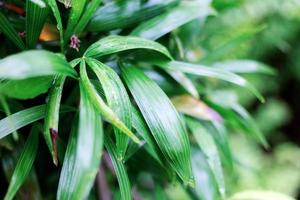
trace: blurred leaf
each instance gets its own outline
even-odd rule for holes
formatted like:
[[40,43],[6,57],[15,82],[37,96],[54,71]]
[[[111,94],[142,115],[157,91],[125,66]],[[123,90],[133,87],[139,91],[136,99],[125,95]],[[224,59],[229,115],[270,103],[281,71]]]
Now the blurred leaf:
[[191,96],[187,95],[180,95],[182,96],[177,96],[172,98],[171,100],[176,109],[180,112],[199,119],[203,120],[222,121],[222,117],[215,111],[211,108],[206,105],[205,103],[200,100],[196,99]]
[[166,95],[158,86],[141,71],[134,67],[122,67],[122,73],[128,87],[144,117],[149,128],[162,152],[170,164],[187,186],[188,185],[193,185],[194,183],[191,170],[190,146],[185,128],[183,123],[181,120],[179,115]]
[[4,82],[0,84],[0,93],[8,97],[18,99],[30,99],[34,98],[39,95],[47,92],[53,81],[53,77],[34,77],[36,78],[31,78],[19,80],[11,80]]
[[73,32],[77,35],[81,33],[83,31],[98,7],[102,1],[103,0],[92,0],[86,7],[84,11]]
[[262,96],[247,80],[242,77],[232,73],[225,70],[205,66],[197,64],[193,64],[184,62],[176,61],[151,61],[155,64],[163,68],[164,69],[181,71],[182,72],[196,75],[203,76],[211,77],[227,81],[245,88],[252,92],[260,101],[264,102],[264,98]]
[[272,191],[254,191],[256,190],[250,191],[250,190],[248,191],[244,191],[234,194],[233,197],[229,198],[229,200],[276,200],[295,200],[295,199],[284,194],[278,192]]
[[214,67],[235,73],[259,73],[271,75],[275,75],[276,73],[276,71],[272,68],[262,63],[256,61],[250,60],[229,60],[227,61],[214,63]]
[[1,11],[0,13],[0,32],[3,32],[5,35],[7,37],[19,48],[24,51],[25,47],[24,43],[14,28],[6,17]]
[[77,74],[75,70],[70,67],[69,63],[65,62],[67,61],[56,54],[51,52],[43,50],[31,50],[20,53],[5,57],[5,58],[0,60],[0,78],[9,79],[22,79],[40,76],[45,76],[49,75],[62,74],[70,76],[76,78]]
[[194,97],[198,99],[199,97],[198,91],[197,90],[195,86],[191,80],[183,73],[179,71],[171,70],[166,70],[167,73],[174,79],[188,92]]
[[77,24],[84,10],[86,4],[86,0],[73,0],[71,10],[68,19],[67,28],[65,32],[65,40],[68,40],[71,35],[72,35]]
[[148,1],[124,1],[118,2],[114,1],[110,2],[99,8],[96,11],[87,27],[87,30],[96,32],[102,31],[106,31],[115,29],[120,28],[124,28],[149,19],[160,14],[165,11],[173,7],[178,4],[178,0],[150,0]]
[[[100,116],[95,110],[93,105],[88,96],[87,91],[85,91],[82,82],[80,82],[80,92],[81,100],[80,98],[79,119],[77,141],[72,141],[72,137],[70,137],[70,147],[68,144],[68,148],[60,178],[58,191],[57,195],[57,199],[85,199],[88,195],[94,183],[95,178],[97,173],[101,158],[102,152],[103,138],[102,121]],[[76,143],[76,147],[74,149],[74,142]]]
[[[124,124],[131,130],[131,113],[132,113],[130,100],[125,88],[121,80],[117,74],[108,66],[94,59],[87,59],[87,63],[92,69],[95,73],[102,86],[108,105],[115,113]],[[116,138],[116,144],[118,159],[123,160],[124,156],[125,156],[128,143],[129,139],[126,135],[121,133],[118,129],[114,127],[114,130]]]
[[16,166],[10,182],[9,185],[8,190],[4,198],[4,200],[12,200],[19,189],[21,187],[27,176],[30,172],[37,153],[39,140],[38,139],[39,130],[37,126],[34,126],[32,129],[30,134],[24,146],[24,149],[20,157]]
[[86,50],[85,55],[85,56],[90,57],[99,57],[105,55],[111,54],[127,50],[138,49],[147,49],[151,50],[156,51],[164,55],[168,58],[172,59],[171,55],[165,47],[158,43],[153,41],[141,38],[129,36],[121,36],[114,35],[103,38],[94,43]]
[[104,143],[107,150],[110,156],[118,181],[122,200],[129,200],[133,199],[131,193],[131,188],[128,176],[124,165],[122,161],[117,158],[117,153],[115,150],[116,148],[109,137],[106,134]]
[[130,137],[134,142],[139,143],[140,143],[140,141],[131,131],[118,117],[113,111],[110,107],[107,106],[103,100],[98,94],[96,90],[90,81],[87,75],[85,63],[84,61],[81,61],[80,68],[80,75],[84,89],[87,93],[88,96],[92,102],[99,113],[101,113],[106,120],[117,128],[123,133]]
[[216,144],[213,138],[201,124],[199,121],[187,118],[186,117],[186,121],[188,126],[196,140],[196,141],[206,157],[206,159],[209,165],[218,185],[218,191],[224,199],[225,195],[225,186],[224,177],[223,173],[220,159]]
[[60,2],[63,4],[64,4],[65,8],[68,8],[73,7],[74,2],[73,4],[74,0],[57,0]]
[[32,107],[18,112],[11,115],[1,120],[0,121],[0,139],[1,139],[11,133],[31,123],[43,118],[45,113],[45,105],[40,105],[38,106]]
[[34,48],[39,38],[42,29],[48,15],[49,9],[43,1],[40,1],[40,4],[36,4],[36,3],[30,0],[27,0],[26,3],[26,42],[28,47],[30,48]]
[[203,20],[211,13],[211,9],[209,6],[209,1],[184,1],[178,6],[174,8],[168,12],[154,18],[146,21],[134,29],[131,33],[131,35],[145,38],[155,40],[177,28],[184,24],[185,24],[197,18],[201,18]]

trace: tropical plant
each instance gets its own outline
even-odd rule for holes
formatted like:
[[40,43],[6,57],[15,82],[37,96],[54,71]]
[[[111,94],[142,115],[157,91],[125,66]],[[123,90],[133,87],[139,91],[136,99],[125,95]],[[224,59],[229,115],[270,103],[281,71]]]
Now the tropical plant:
[[[233,59],[224,61],[223,56],[237,43],[260,30],[249,28],[230,44],[226,43],[218,49],[210,48],[209,41],[201,42],[201,35],[210,34],[211,27],[201,32],[207,17],[216,13],[209,0],[109,0],[105,1],[97,0],[25,0],[1,1],[0,23],[1,41],[0,79],[1,109],[0,131],[1,159],[3,172],[9,184],[4,199],[12,199],[16,196],[21,199],[39,199],[43,197],[47,199],[111,199],[138,199],[142,197],[148,199],[223,199],[230,194],[225,183],[235,180],[237,175],[235,168],[236,161],[228,141],[228,131],[239,130],[266,148],[268,144],[255,121],[243,106],[238,102],[236,88],[241,88],[264,102],[263,96],[242,74],[257,74],[274,75],[275,71],[266,65],[253,60]],[[243,199],[254,195],[274,195],[285,199],[282,194],[249,192],[234,195],[232,199]],[[171,191],[182,191],[173,193],[167,191],[174,187]],[[218,8],[218,1],[213,5]]]

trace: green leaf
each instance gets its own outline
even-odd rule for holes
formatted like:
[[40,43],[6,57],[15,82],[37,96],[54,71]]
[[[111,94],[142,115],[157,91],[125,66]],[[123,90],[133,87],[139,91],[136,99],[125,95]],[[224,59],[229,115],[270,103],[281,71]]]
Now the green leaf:
[[226,70],[210,67],[205,66],[197,64],[193,64],[184,62],[176,61],[153,61],[153,63],[163,68],[163,69],[174,70],[180,71],[185,73],[215,78],[230,82],[245,88],[252,92],[260,101],[264,102],[264,99],[262,95],[256,90],[254,86],[247,81],[247,80],[240,76],[227,71]]
[[[131,130],[131,112],[132,114],[130,100],[125,88],[121,80],[117,74],[108,66],[94,59],[87,59],[87,63],[92,69],[95,73],[102,86],[108,105],[125,125]],[[128,144],[129,138],[124,134],[120,133],[119,129],[114,128],[116,139],[116,143],[118,159],[123,160],[125,155]]]
[[7,37],[19,48],[24,51],[25,47],[24,43],[14,28],[9,21],[1,11],[0,13],[0,32],[3,32],[5,35]]
[[209,6],[209,1],[184,1],[178,6],[174,8],[168,12],[146,21],[134,29],[131,33],[131,35],[145,38],[155,40],[159,38],[177,28],[197,18],[204,20],[211,12],[211,8]]
[[41,105],[33,107],[17,112],[1,120],[0,121],[0,139],[4,138],[4,137],[13,132],[31,123],[43,118],[45,113],[45,105]]
[[45,76],[58,74],[62,74],[70,76],[76,78],[77,74],[75,70],[71,68],[69,64],[66,60],[55,54],[51,52],[43,50],[32,50],[12,55],[0,60],[0,78],[7,79],[22,79],[40,76]]
[[49,93],[47,100],[46,107],[46,111],[44,125],[44,129],[43,134],[47,145],[51,153],[53,159],[53,163],[58,166],[57,153],[57,146],[56,146],[58,134],[58,133],[59,111],[62,93],[63,88],[66,76],[60,75],[55,78],[54,83]]
[[34,98],[39,95],[47,92],[51,85],[53,81],[53,77],[49,77],[37,77],[19,80],[11,80],[4,82],[0,84],[0,93],[8,97],[18,99],[30,99]]
[[260,190],[262,191],[256,190],[248,190],[250,191],[245,191],[239,192],[233,195],[234,196],[228,199],[231,200],[276,200],[295,200],[295,199],[285,194],[273,191],[266,191]]
[[141,1],[124,1],[118,2],[112,1],[97,9],[90,22],[87,27],[87,30],[96,32],[103,31],[107,31],[119,28],[125,28],[146,20],[147,20],[164,12],[178,4],[178,0],[149,0],[145,2]]
[[87,75],[85,63],[85,61],[81,61],[80,68],[80,75],[83,87],[91,101],[94,104],[95,108],[99,113],[103,115],[103,116],[106,120],[117,128],[123,133],[130,137],[134,142],[139,143],[140,143],[140,141],[131,131],[118,117],[112,110],[111,108],[106,105],[104,101],[98,94],[96,90],[90,81]]
[[65,30],[65,40],[68,40],[71,35],[72,35],[77,24],[80,18],[85,7],[86,1],[87,0],[73,0],[72,3],[72,5],[68,20],[66,32]]
[[260,73],[270,75],[275,75],[276,73],[276,71],[270,67],[262,63],[256,61],[250,60],[227,60],[229,61],[219,62],[214,64],[214,67],[235,73]]
[[191,169],[190,146],[185,127],[179,115],[166,95],[159,87],[159,86],[145,75],[142,71],[134,67],[122,67],[122,73],[125,81],[138,106],[141,111],[146,122],[157,144],[169,163],[183,181],[185,184],[194,185]]
[[[71,135],[70,142],[70,147],[68,147],[59,183],[59,187],[57,195],[57,199],[86,199],[94,183],[94,180],[98,171],[99,164],[101,159],[103,142],[103,137],[102,120],[100,115],[96,111],[92,103],[89,98],[86,90],[84,89],[82,81],[80,83],[80,95],[79,120],[77,141],[73,141]],[[74,142],[76,143],[76,147],[74,149]]]
[[38,141],[39,143],[38,136],[39,131],[38,127],[34,126],[32,129],[30,134],[24,146],[24,149],[22,153],[14,170],[11,180],[9,184],[8,190],[4,198],[4,200],[12,200],[19,189],[21,187],[27,176],[31,170],[34,161],[37,153],[38,147]]
[[129,36],[122,36],[112,35],[99,40],[93,44],[86,50],[85,55],[85,56],[90,57],[98,57],[123,51],[127,50],[138,49],[147,49],[151,50],[156,51],[166,56],[167,58],[172,59],[171,55],[165,47],[158,43],[153,41],[141,38]]
[[224,175],[223,175],[221,163],[219,155],[216,144],[213,138],[201,124],[199,121],[188,118],[186,118],[186,120],[187,124],[198,144],[201,149],[205,155],[208,163],[213,173],[217,183],[218,183],[218,191],[224,199],[225,195],[225,188]]
[[115,150],[116,148],[110,138],[106,135],[105,137],[105,141],[104,143],[107,150],[109,154],[115,171],[119,185],[121,195],[121,199],[124,200],[131,200],[132,198],[131,193],[131,189],[129,179],[124,165],[122,161],[117,158],[117,153]]
[[77,25],[74,30],[74,34],[78,35],[83,31],[98,7],[102,1],[103,0],[92,0],[86,7],[86,9],[84,11],[82,16],[77,24]]
[[43,4],[37,4],[31,0],[27,0],[26,3],[26,42],[28,47],[30,48],[34,48],[39,38],[41,31],[46,20],[48,15],[49,9],[43,1],[39,2]]
[[64,49],[64,44],[63,31],[62,18],[61,20],[60,12],[57,5],[56,0],[46,0],[46,1],[51,9],[56,20],[57,24],[57,28],[59,32],[60,37],[60,41],[61,51],[62,53]]

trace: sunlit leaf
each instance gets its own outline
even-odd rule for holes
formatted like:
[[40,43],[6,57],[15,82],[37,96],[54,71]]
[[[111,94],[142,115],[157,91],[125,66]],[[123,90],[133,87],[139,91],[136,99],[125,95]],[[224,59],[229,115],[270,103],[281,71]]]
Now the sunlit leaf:
[[18,47],[23,50],[25,49],[25,47],[24,43],[14,28],[3,13],[1,11],[0,14],[0,32],[3,32],[5,35],[7,37]]
[[184,1],[178,6],[174,8],[168,12],[146,21],[139,26],[134,29],[131,33],[131,35],[137,36],[149,39],[155,40],[177,28],[184,24],[185,24],[197,18],[201,18],[203,20],[211,13],[211,9],[209,6],[208,1]]
[[12,55],[0,60],[0,78],[7,79],[22,79],[40,76],[45,76],[58,74],[62,74],[67,75],[73,77],[77,77],[76,71],[70,67],[69,63],[64,59],[57,55],[51,52],[43,50],[32,50]]
[[250,190],[248,191],[244,191],[234,194],[233,197],[229,198],[229,200],[276,200],[295,200],[295,199],[285,194],[273,191],[266,191],[260,190],[262,191],[256,190]]
[[188,118],[186,118],[186,121],[188,126],[196,140],[196,141],[201,149],[205,155],[208,163],[215,178],[217,183],[218,183],[218,191],[224,199],[225,195],[225,185],[223,172],[219,155],[218,150],[213,138],[201,124],[199,121]]
[[43,3],[43,6],[34,2],[30,0],[27,0],[26,3],[26,42],[28,47],[30,48],[34,48],[37,42],[42,29],[48,15],[49,9],[43,1],[40,2]]
[[122,73],[126,83],[138,106],[141,111],[146,122],[154,138],[160,149],[170,164],[187,186],[188,185],[194,185],[191,169],[190,146],[185,128],[179,115],[164,92],[150,79],[141,71],[134,67],[122,67]]
[[272,75],[276,74],[276,71],[270,67],[262,63],[256,61],[250,60],[227,60],[229,61],[219,62],[215,63],[214,66],[215,67],[235,73],[260,73],[265,74]]
[[38,141],[39,143],[38,137],[39,131],[38,127],[34,126],[32,129],[30,134],[24,146],[24,149],[19,159],[11,179],[9,185],[7,192],[4,198],[4,200],[12,200],[19,189],[21,187],[27,176],[30,172],[37,153],[38,147]]
[[211,77],[227,81],[245,88],[252,92],[257,98],[263,102],[265,100],[262,96],[247,80],[242,77],[232,73],[225,70],[205,66],[197,64],[193,64],[184,62],[176,61],[153,61],[155,65],[156,64],[161,67],[165,69],[173,70],[177,70],[186,73],[201,76]]
[[97,9],[90,22],[87,27],[87,30],[92,31],[105,31],[112,30],[118,28],[123,28],[128,27],[142,21],[146,20],[158,15],[167,10],[178,4],[178,0],[150,0],[145,2],[139,1],[124,1],[118,2],[112,1]]
[[118,181],[122,200],[130,200],[132,199],[131,192],[131,188],[128,176],[124,165],[122,161],[117,158],[117,153],[115,150],[116,148],[109,137],[106,134],[104,143],[107,150],[109,154],[115,171]]
[[[99,166],[101,158],[102,153],[103,137],[102,122],[101,117],[96,111],[92,103],[89,98],[87,93],[84,89],[81,81],[80,84],[80,93],[79,120],[77,139],[78,141],[73,141],[73,137],[71,136],[64,162],[63,169],[61,173],[61,177],[59,183],[59,187],[57,195],[57,199],[85,199],[88,195],[93,185]],[[74,148],[74,142],[77,144]]]
[[96,110],[101,114],[102,114],[105,119],[106,120],[117,128],[123,133],[130,137],[134,142],[139,143],[140,143],[140,141],[132,132],[118,117],[109,106],[107,106],[102,98],[98,94],[96,90],[90,81],[87,75],[85,63],[83,60],[80,65],[80,75],[83,87],[91,101],[94,105]]
[[164,55],[169,58],[172,58],[170,54],[166,48],[160,44],[156,42],[149,40],[141,38],[129,36],[119,36],[113,35],[115,36],[109,36],[102,39],[101,39],[93,44],[86,50],[85,55],[85,56],[90,57],[98,57],[123,51],[135,49],[146,49],[155,51],[160,53]]

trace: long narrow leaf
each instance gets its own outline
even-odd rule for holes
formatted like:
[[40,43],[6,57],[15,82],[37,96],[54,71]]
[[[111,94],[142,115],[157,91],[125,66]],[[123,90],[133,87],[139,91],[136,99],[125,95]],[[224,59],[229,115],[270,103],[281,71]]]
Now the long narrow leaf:
[[22,50],[26,49],[24,43],[16,31],[8,20],[2,12],[0,12],[0,32],[3,32],[6,36],[7,37],[18,47]]
[[[131,130],[131,112],[132,114],[130,100],[125,88],[121,80],[117,74],[109,67],[102,63],[94,59],[88,59],[87,62],[92,69],[95,73],[103,88],[108,105],[115,113],[124,124]],[[126,152],[129,137],[124,134],[120,133],[120,131],[116,128],[114,128],[116,139],[116,144],[118,157],[121,161],[124,157]]]
[[139,143],[140,143],[140,141],[131,131],[117,116],[105,103],[103,99],[99,96],[96,90],[90,81],[87,75],[85,63],[85,61],[82,61],[80,65],[80,75],[83,87],[91,101],[92,101],[94,105],[96,110],[103,115],[104,118],[110,123],[116,127],[123,133],[130,137],[134,142]]
[[122,67],[122,73],[128,87],[144,117],[149,128],[160,149],[170,164],[187,186],[188,185],[194,185],[191,168],[190,146],[185,128],[179,115],[164,92],[151,80],[142,72],[138,69],[134,67]]
[[90,57],[98,57],[123,51],[127,50],[136,49],[147,49],[159,52],[160,53],[171,59],[172,58],[170,54],[166,48],[160,44],[156,42],[149,40],[141,38],[129,36],[119,36],[113,35],[115,36],[109,36],[102,39],[101,39],[93,44],[86,50],[85,55],[85,56]]
[[[64,164],[62,174],[59,184],[59,188],[57,196],[57,199],[85,199],[88,195],[92,187],[97,173],[101,158],[102,152],[103,140],[103,136],[102,121],[101,117],[95,110],[93,105],[88,96],[87,91],[85,91],[81,81],[80,84],[80,97],[79,119],[78,134],[76,144],[76,149],[73,145],[72,138],[70,138],[71,147],[68,148]],[[69,168],[74,168],[71,170],[71,174]],[[76,152],[74,158],[74,151]]]
[[0,78],[7,79],[22,79],[40,76],[45,76],[59,74],[67,75],[73,77],[77,77],[77,74],[75,70],[71,68],[71,67],[67,61],[59,56],[51,52],[43,50],[30,50],[25,52],[12,55],[0,60]]
[[42,1],[40,2],[43,4],[37,4],[30,0],[27,0],[26,3],[26,42],[28,47],[30,48],[34,48],[37,42],[42,29],[48,15],[49,9],[46,4]]
[[5,118],[0,121],[0,139],[1,139],[11,133],[31,123],[43,118],[45,113],[45,105],[40,105],[38,106],[37,106],[20,111],[9,116]]
[[115,171],[119,185],[121,195],[121,199],[124,200],[131,200],[132,198],[131,193],[131,189],[129,179],[124,165],[122,161],[118,159],[117,158],[117,153],[115,150],[116,148],[109,137],[105,135],[105,139],[104,143],[107,150],[109,154]]
[[224,199],[225,196],[225,188],[224,175],[223,175],[221,163],[219,155],[216,144],[213,138],[202,125],[197,121],[186,117],[186,121],[188,126],[196,140],[196,141],[201,149],[205,155],[207,159],[207,161],[211,169],[218,184],[218,185],[219,192]]
[[118,2],[112,1],[97,9],[90,22],[87,27],[87,30],[92,31],[106,31],[115,29],[128,27],[142,21],[147,20],[162,13],[163,12],[173,7],[178,4],[178,0],[149,0],[145,2],[139,1],[126,1]]
[[156,64],[161,67],[165,69],[173,70],[177,70],[186,73],[202,76],[217,78],[222,80],[227,81],[245,88],[252,92],[260,101],[264,102],[264,98],[262,96],[247,80],[242,77],[232,73],[225,70],[215,68],[211,67],[207,67],[202,65],[186,63],[187,62],[173,61],[168,61],[170,62],[162,61],[154,61],[154,64]]
[[13,174],[5,197],[4,196],[4,200],[12,200],[14,197],[16,193],[22,185],[26,178],[29,173],[30,172],[37,153],[38,147],[38,135],[39,131],[38,127],[34,126],[32,129],[30,134],[25,144],[24,149],[19,159]]
[[87,6],[83,13],[83,14],[78,23],[73,32],[77,35],[81,33],[83,31],[90,20],[92,16],[102,1],[103,0],[92,0]]
[[182,25],[187,23],[197,18],[201,18],[203,20],[211,13],[211,9],[209,6],[209,1],[185,1],[178,6],[174,8],[169,12],[156,17],[147,21],[146,21],[132,31],[131,35],[137,36],[149,39],[155,40],[177,28]]

